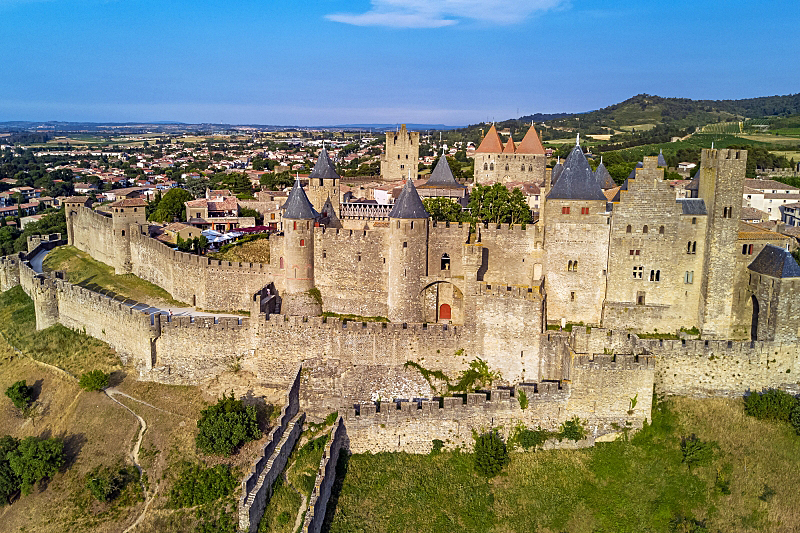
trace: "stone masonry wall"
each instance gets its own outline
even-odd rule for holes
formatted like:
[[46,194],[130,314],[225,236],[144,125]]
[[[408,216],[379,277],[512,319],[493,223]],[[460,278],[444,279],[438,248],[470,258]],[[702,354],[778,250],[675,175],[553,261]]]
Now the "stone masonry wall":
[[[403,451],[411,453],[429,453],[433,439],[441,439],[448,448],[472,448],[474,431],[482,432],[495,427],[507,438],[518,425],[557,430],[563,422],[576,416],[580,418],[592,439],[626,428],[639,428],[650,415],[655,361],[652,357],[616,356],[575,357],[572,381],[528,383],[509,389],[500,389],[432,400],[391,401],[363,404],[347,411],[347,423],[352,453],[391,451]],[[524,411],[519,404],[520,390],[525,390],[529,403]],[[637,406],[632,410],[630,399],[636,397]]]
[[302,529],[303,533],[320,533],[324,520],[336,474],[336,468],[340,453],[344,447],[345,451],[349,445],[347,432],[341,415],[335,423],[330,433],[330,437],[319,466],[314,488],[308,505],[308,509]]
[[[242,531],[255,532],[268,501],[271,496],[273,483],[282,472],[286,459],[291,452],[302,428],[302,422],[299,418],[292,424],[299,412],[299,396],[301,368],[298,368],[294,379],[287,391],[285,404],[275,426],[270,433],[260,456],[252,465],[250,471],[242,482],[242,492],[239,503],[239,524]],[[284,440],[284,434],[291,426],[291,434]],[[276,454],[276,450],[283,441],[285,447]],[[278,456],[284,457],[283,461],[277,460]]]

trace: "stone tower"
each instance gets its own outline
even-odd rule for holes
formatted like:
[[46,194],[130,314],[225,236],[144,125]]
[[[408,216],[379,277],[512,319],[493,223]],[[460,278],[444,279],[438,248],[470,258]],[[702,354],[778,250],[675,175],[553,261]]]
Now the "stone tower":
[[563,170],[547,196],[544,211],[545,239],[545,272],[548,320],[558,322],[562,319],[575,323],[582,322],[588,325],[600,324],[605,295],[610,224],[606,198],[580,147],[576,145],[564,163]]
[[389,250],[388,283],[388,318],[393,322],[422,322],[422,307],[420,301],[420,294],[423,287],[421,278],[427,276],[428,222],[429,216],[410,178],[406,183],[389,216],[390,229],[388,242]]
[[519,182],[543,184],[546,172],[546,161],[545,150],[532,123],[525,136],[519,144],[515,144],[511,136],[504,145],[494,125],[492,125],[474,154],[475,168],[474,172],[476,184],[484,184]]
[[404,123],[397,132],[386,132],[386,139],[385,150],[381,157],[381,178],[385,181],[396,181],[405,179],[410,171],[413,178],[417,176],[419,157],[419,132],[408,132]]
[[732,308],[734,297],[737,268],[736,244],[739,230],[743,188],[746,170],[747,151],[703,149],[701,157],[698,185],[698,196],[704,200],[709,215],[705,241],[704,276],[701,287],[701,297],[699,314],[703,338],[720,339],[732,338]]
[[[315,210],[321,213],[328,199],[330,199],[331,205],[334,211],[334,215],[338,217],[340,213],[340,177],[336,172],[335,167],[328,154],[327,150],[324,147],[318,158],[317,162],[308,179],[308,196]],[[326,213],[328,217],[332,213]]]
[[133,272],[132,271],[130,239],[131,233],[139,231],[139,225],[146,225],[146,210],[147,202],[141,198],[119,200],[109,205],[112,211],[112,235],[115,273],[119,275]]
[[301,186],[299,180],[296,180],[284,206],[285,210],[282,219],[284,235],[284,253],[285,293],[282,297],[282,312],[288,315],[316,316],[322,313],[321,304],[313,293],[314,285],[314,226],[318,215]]
[[74,245],[74,230],[73,226],[74,220],[72,217],[77,214],[78,210],[82,207],[90,207],[91,203],[88,197],[84,196],[75,196],[64,199],[62,203],[65,209],[65,214],[67,230],[67,241],[68,245]]

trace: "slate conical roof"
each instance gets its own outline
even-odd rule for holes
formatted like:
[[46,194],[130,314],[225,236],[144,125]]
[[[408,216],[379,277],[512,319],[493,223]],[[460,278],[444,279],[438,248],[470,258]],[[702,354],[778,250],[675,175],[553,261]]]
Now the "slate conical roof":
[[791,278],[800,277],[800,267],[790,253],[782,248],[772,245],[766,245],[761,251],[748,268],[753,271],[761,274],[777,278]]
[[426,187],[467,188],[455,180],[448,162],[445,155],[443,154],[438,161],[428,181],[423,185]]
[[549,199],[564,199],[597,200],[608,201],[599,184],[580,146],[576,144],[564,164],[564,168],[547,197]]
[[599,182],[602,189],[610,189],[616,187],[616,183],[610,174],[602,161],[595,171],[595,175],[598,182]]
[[494,124],[493,123],[489,130],[477,149],[475,153],[496,153],[498,154],[503,152],[503,145],[499,135]]
[[514,143],[513,140],[513,136],[510,136],[508,142],[507,142],[503,151],[504,154],[513,154],[516,152],[516,148]]
[[553,168],[551,172],[551,187],[555,184],[563,171],[564,168],[562,163],[559,161]]
[[328,154],[327,150],[323,147],[314,168],[308,178],[337,179],[339,179],[339,175],[336,173],[335,166]]
[[667,164],[663,155],[663,150],[660,150],[660,152],[658,156],[657,165],[659,167],[667,167]]
[[408,179],[401,193],[396,200],[388,218],[413,219],[428,219],[429,215],[424,206],[411,180],[412,179]]
[[283,207],[285,211],[282,217],[288,219],[316,219],[319,215],[314,209],[305,192],[301,186],[299,180],[296,180]]
[[521,142],[517,147],[516,153],[521,154],[530,154],[543,155],[545,154],[545,150],[532,123],[531,126]]

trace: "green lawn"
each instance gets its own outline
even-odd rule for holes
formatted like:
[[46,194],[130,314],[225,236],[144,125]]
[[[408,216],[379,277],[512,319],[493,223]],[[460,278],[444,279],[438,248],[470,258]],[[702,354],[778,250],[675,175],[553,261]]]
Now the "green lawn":
[[152,305],[165,305],[180,307],[188,307],[188,305],[173,299],[169,293],[163,289],[132,274],[116,275],[112,267],[96,260],[87,254],[71,246],[64,246],[53,249],[45,258],[43,263],[44,269],[48,271],[61,270],[65,271],[69,282],[97,291],[102,290],[108,290],[119,296]]
[[[397,454],[353,455],[339,470],[346,469],[335,511],[329,515],[331,533],[358,532],[503,532],[570,532],[631,532],[793,532],[800,523],[800,495],[796,489],[796,474],[800,469],[800,438],[786,425],[760,421],[744,416],[741,400],[677,398],[661,405],[653,414],[653,424],[634,437],[578,451],[511,452],[511,462],[500,476],[488,481],[473,472],[471,455],[453,451],[432,456]],[[716,441],[719,447],[710,463],[690,469],[682,463],[681,438],[695,433],[703,441]]]
[[36,331],[33,301],[23,292],[22,287],[18,286],[0,294],[0,333],[11,345],[35,359],[58,367],[76,376],[94,369],[100,369],[106,372],[121,368],[120,360],[108,345],[87,335],[77,332],[58,324],[41,331]]

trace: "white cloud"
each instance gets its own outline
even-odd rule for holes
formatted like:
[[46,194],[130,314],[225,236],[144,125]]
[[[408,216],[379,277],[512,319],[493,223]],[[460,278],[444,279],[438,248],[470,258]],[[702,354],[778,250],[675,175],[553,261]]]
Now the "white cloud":
[[333,21],[360,26],[385,26],[401,28],[435,28],[454,25],[461,19],[468,19],[497,24],[511,24],[520,22],[536,12],[555,8],[566,3],[567,0],[371,0],[372,8],[364,13],[340,13],[330,14],[325,17]]

